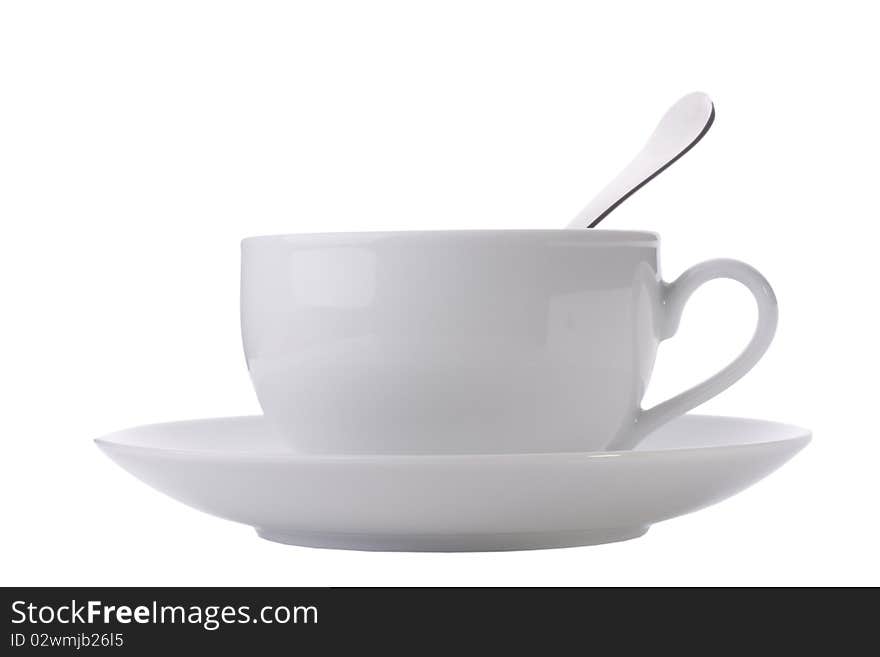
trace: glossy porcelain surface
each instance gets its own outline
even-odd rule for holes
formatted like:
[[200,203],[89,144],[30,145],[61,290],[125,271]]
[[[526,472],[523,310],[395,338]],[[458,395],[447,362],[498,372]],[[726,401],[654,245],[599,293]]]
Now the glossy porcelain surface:
[[789,425],[753,420],[691,415],[673,420],[647,437],[634,451],[614,452],[477,455],[383,456],[321,456],[298,454],[273,432],[262,417],[225,418],[145,426],[115,433],[97,440],[99,447],[120,466],[155,489],[197,509],[234,521],[254,526],[263,537],[286,543],[338,548],[404,550],[489,550],[558,547],[623,540],[643,534],[651,524],[700,509],[741,491],[782,465],[809,442],[810,431]]
[[[241,301],[243,341],[249,371],[265,415],[293,447],[311,453],[476,453],[566,451],[630,447],[656,426],[708,399],[743,375],[764,352],[777,323],[775,298],[763,277],[748,266],[724,259],[695,266],[673,284],[662,283],[659,272],[657,236],[644,232],[555,230],[551,231],[456,231],[269,236],[243,240]],[[686,298],[699,284],[718,276],[741,280],[755,293],[760,312],[759,328],[751,346],[726,371],[658,408],[643,412],[640,403],[652,371],[658,343],[673,334]]]

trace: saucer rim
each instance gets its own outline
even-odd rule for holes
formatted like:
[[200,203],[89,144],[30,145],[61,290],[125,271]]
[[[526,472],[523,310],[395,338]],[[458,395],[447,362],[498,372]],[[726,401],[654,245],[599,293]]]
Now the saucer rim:
[[812,431],[801,426],[769,420],[731,416],[689,413],[682,416],[736,422],[770,424],[791,434],[781,438],[752,442],[657,449],[568,452],[535,452],[444,454],[317,454],[281,451],[266,452],[228,451],[161,447],[129,444],[116,441],[112,438],[134,430],[166,426],[235,420],[256,420],[265,416],[259,415],[226,416],[144,424],[130,427],[105,434],[92,440],[103,451],[123,451],[192,459],[242,462],[301,463],[305,462],[318,464],[363,463],[406,464],[433,462],[446,464],[482,462],[491,463],[590,461],[623,458],[629,460],[662,458],[663,454],[673,457],[690,454],[729,452],[770,448],[783,445],[795,447],[798,452],[811,442],[813,435]]

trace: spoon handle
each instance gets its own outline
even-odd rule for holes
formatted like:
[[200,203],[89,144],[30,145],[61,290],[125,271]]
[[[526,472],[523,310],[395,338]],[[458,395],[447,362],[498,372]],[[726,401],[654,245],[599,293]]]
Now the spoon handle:
[[714,104],[706,94],[697,92],[684,96],[667,111],[638,155],[585,207],[569,223],[568,228],[593,228],[618,206],[644,185],[658,175],[693,147],[708,132],[715,118]]

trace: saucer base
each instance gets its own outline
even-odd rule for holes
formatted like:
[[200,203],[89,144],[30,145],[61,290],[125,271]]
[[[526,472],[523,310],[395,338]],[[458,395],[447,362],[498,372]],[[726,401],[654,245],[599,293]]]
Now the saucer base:
[[466,552],[489,551],[530,550],[585,546],[624,541],[639,537],[646,533],[650,526],[635,526],[626,528],[565,531],[485,534],[375,534],[304,532],[256,528],[257,534],[262,538],[270,541],[297,546],[345,550],[378,551],[439,552]]
[[311,455],[296,453],[283,444],[262,417],[220,418],[144,426],[115,433],[97,440],[98,446],[121,467],[155,489],[195,509],[257,529],[261,537],[284,544],[342,549],[440,552],[556,548],[606,543],[638,537],[651,525],[710,506],[749,487],[785,463],[810,441],[810,431],[793,426],[756,420],[692,415],[675,419],[649,435],[636,449],[616,452],[522,453],[458,455]]

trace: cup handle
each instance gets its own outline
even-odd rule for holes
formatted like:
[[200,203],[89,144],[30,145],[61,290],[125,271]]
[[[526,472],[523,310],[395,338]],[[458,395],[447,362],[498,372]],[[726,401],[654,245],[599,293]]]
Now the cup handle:
[[647,410],[641,409],[637,412],[634,429],[621,435],[609,445],[608,450],[622,450],[632,448],[649,433],[674,418],[683,414],[720,393],[744,376],[762,357],[772,341],[778,323],[778,307],[775,295],[767,280],[756,269],[745,263],[730,259],[712,259],[698,264],[688,269],[675,282],[663,284],[662,299],[663,311],[660,330],[660,340],[671,338],[677,331],[684,306],[689,298],[696,289],[710,280],[727,278],[740,282],[752,292],[757,303],[758,317],[755,331],[749,343],[740,355],[718,373],[693,387]]

